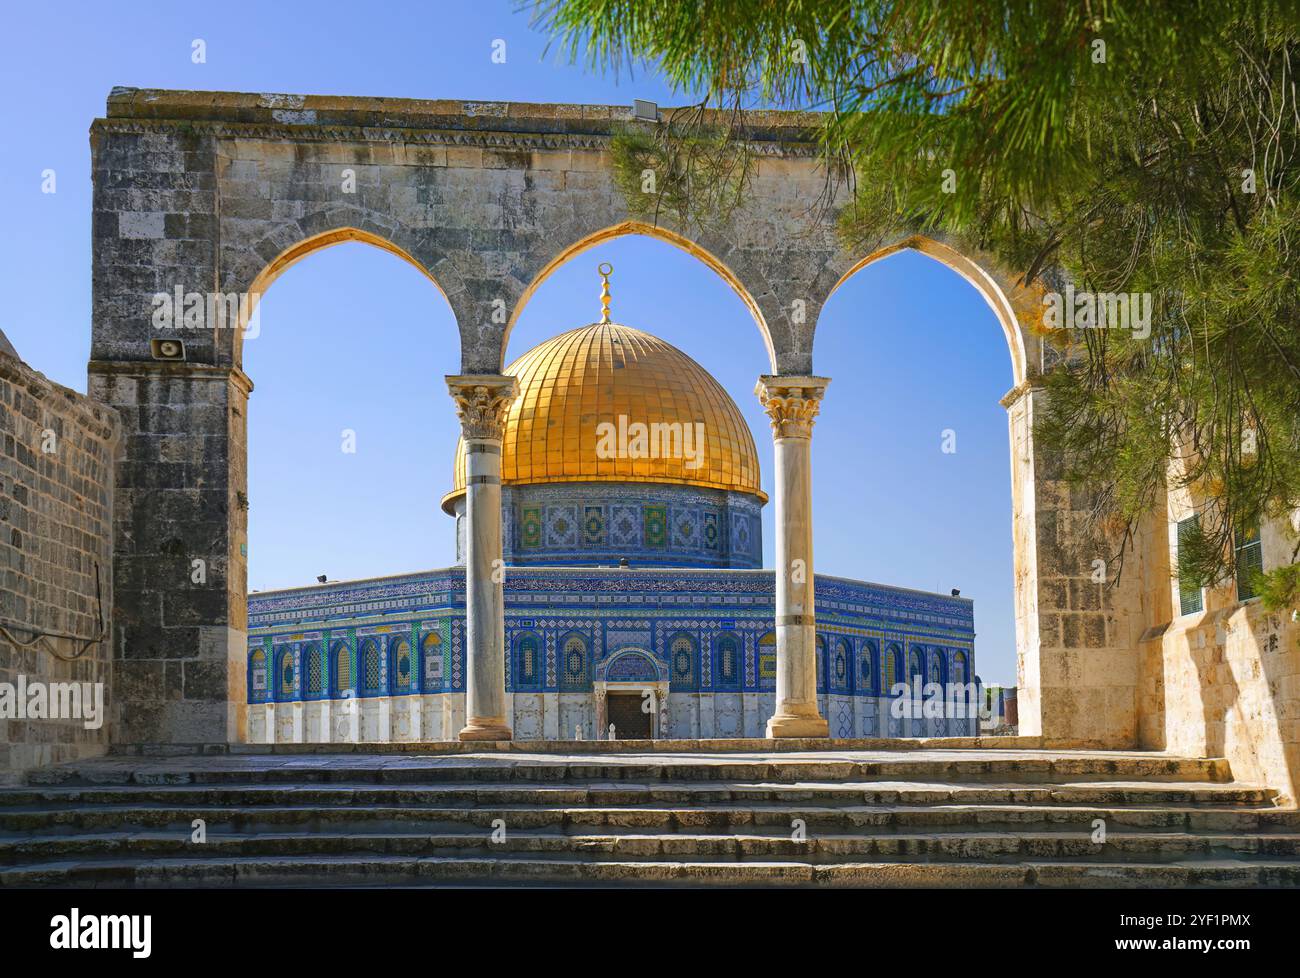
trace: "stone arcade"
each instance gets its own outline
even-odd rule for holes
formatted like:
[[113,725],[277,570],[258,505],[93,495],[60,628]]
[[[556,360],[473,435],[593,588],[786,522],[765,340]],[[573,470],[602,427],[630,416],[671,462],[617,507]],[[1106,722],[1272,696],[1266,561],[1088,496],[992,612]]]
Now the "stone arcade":
[[[1041,338],[1042,287],[936,238],[909,237],[848,251],[809,203],[826,189],[806,116],[757,111],[744,120],[759,161],[746,201],[711,233],[640,223],[628,214],[611,174],[610,134],[636,122],[625,108],[118,90],[93,128],[93,316],[88,398],[51,383],[0,344],[0,682],[105,683],[109,720],[95,730],[75,721],[0,722],[0,773],[28,783],[0,790],[0,817],[18,830],[0,885],[116,885],[533,881],[754,885],[1278,886],[1300,881],[1300,623],[1267,611],[1236,581],[1194,591],[1176,580],[1178,528],[1203,502],[1172,478],[1131,547],[1118,588],[1093,580],[1094,563],[1114,550],[1088,533],[1089,494],[1066,485],[1032,434],[1053,362]],[[978,288],[1004,327],[1015,383],[1008,393],[1020,737],[810,741],[799,736],[885,731],[876,687],[890,646],[956,672],[971,632],[968,603],[813,575],[810,448],[818,402],[863,378],[814,374],[814,333],[824,301],[857,269],[906,247],[937,258]],[[448,379],[464,437],[448,507],[461,524],[461,568],[248,598],[245,427],[250,404],[239,329],[160,330],[153,321],[155,294],[259,295],[295,260],[347,239],[369,243],[406,259],[443,289],[459,329],[462,374]],[[757,387],[773,422],[776,571],[757,570],[757,471],[746,472],[753,445],[736,443],[678,481],[560,479],[544,457],[539,481],[521,478],[509,420],[528,390],[520,364],[502,369],[510,325],[556,266],[611,236],[652,234],[693,254],[730,284],[752,313],[771,360]],[[761,731],[778,740],[547,743],[311,744],[342,718],[364,738],[594,735],[606,721],[697,738]],[[1245,538],[1252,562],[1268,570],[1290,562],[1297,516],[1283,513]],[[209,845],[185,846],[196,804],[211,806]],[[506,809],[526,827],[496,846],[487,829]],[[1064,811],[1105,820],[1109,842],[1097,846]],[[333,698],[345,665],[358,696]],[[795,842],[788,826],[807,815],[812,832]],[[386,848],[395,823],[404,827],[401,856]],[[353,171],[356,193],[339,194],[342,170]],[[728,458],[740,466],[715,479],[713,461]],[[648,692],[659,712],[631,709]]]
[[[769,353],[771,373],[759,381],[776,412],[775,567],[811,566],[809,438],[791,437],[824,390],[814,370],[814,332],[826,299],[854,271],[906,247],[934,257],[967,279],[989,302],[1004,330],[1015,382],[1008,393],[1020,732],[1061,746],[1171,749],[1198,756],[1226,755],[1239,777],[1273,785],[1291,799],[1300,765],[1300,624],[1265,612],[1230,586],[1211,589],[1184,615],[1175,574],[1176,526],[1198,502],[1179,490],[1154,508],[1116,588],[1093,581],[1094,562],[1114,549],[1088,533],[1088,495],[1070,489],[1032,435],[1053,360],[1040,332],[1045,288],[935,237],[909,236],[848,250],[834,233],[833,215],[808,208],[826,189],[808,116],[753,112],[744,121],[758,160],[746,200],[719,227],[700,234],[668,221],[652,227],[630,216],[611,171],[610,134],[637,123],[627,108],[115,89],[91,130],[93,201],[93,308],[88,413],[110,408],[116,421],[99,432],[88,422],[77,429],[121,453],[93,474],[113,517],[84,523],[105,578],[38,567],[7,588],[24,604],[64,580],[79,614],[70,632],[93,633],[86,611],[103,598],[113,638],[76,672],[47,657],[25,669],[48,679],[110,680],[108,721],[93,740],[71,731],[52,742],[24,729],[10,729],[8,747],[29,763],[73,758],[117,745],[235,742],[247,740],[246,425],[252,383],[243,373],[240,329],[186,330],[183,359],[156,360],[152,317],[156,293],[261,294],[286,267],[317,250],[345,240],[364,241],[407,260],[441,288],[458,323],[462,375],[451,380],[466,439],[466,724],[470,733],[497,737],[506,725],[504,597],[489,570],[504,555],[496,432],[516,388],[501,368],[511,325],[538,285],[559,265],[601,241],[629,232],[653,235],[689,251],[722,277],[749,308]],[[773,597],[776,667],[773,734],[827,732],[817,701],[814,596],[781,573]],[[5,488],[16,500],[38,484],[21,454],[38,452],[40,433],[65,406],[59,396],[36,403],[0,388],[22,416]],[[1259,528],[1260,561],[1266,569],[1287,562],[1295,530],[1283,517]],[[14,366],[28,391],[52,386]],[[207,560],[206,581],[190,582],[193,559]],[[340,193],[341,170],[355,173],[355,194]],[[21,557],[30,534],[0,544]],[[832,391],[860,379],[839,375]]]
[[[495,671],[479,689],[467,661],[465,569],[255,594],[249,599],[249,737],[255,742],[493,739],[607,739],[611,724],[618,739],[764,737],[779,680],[780,637],[772,625],[781,585],[762,566],[759,465],[753,438],[740,411],[716,381],[687,355],[646,333],[610,321],[607,275],[602,320],[547,340],[505,368],[512,397],[493,427],[468,428],[457,449],[452,490],[442,505],[457,520],[459,565],[504,558],[504,581],[482,597],[495,616],[504,596],[504,681]],[[816,709],[836,738],[973,735],[978,729],[970,600],[824,577],[807,582],[796,572],[788,576],[815,608]],[[762,382],[760,390],[788,464],[803,465],[822,385],[804,382],[816,396],[801,404],[798,418]],[[678,434],[675,451],[601,452],[602,425]],[[477,547],[470,511],[474,489],[501,511],[502,538]],[[700,452],[688,452],[681,431],[698,427]],[[475,482],[483,456],[492,459],[490,481]],[[478,709],[465,724],[465,691]],[[933,708],[912,709],[924,691]],[[916,687],[900,703],[896,686]]]
[[[463,736],[495,738],[506,731],[504,584],[492,580],[493,561],[503,559],[500,455],[493,450],[517,383],[501,369],[510,328],[536,287],[560,264],[603,240],[629,232],[651,234],[689,251],[724,278],[749,308],[769,353],[771,372],[757,381],[774,424],[775,564],[772,622],[775,644],[774,706],[766,731],[773,736],[825,736],[830,728],[817,703],[814,574],[811,528],[811,423],[828,381],[813,372],[813,332],[822,306],[841,281],[871,261],[908,246],[936,256],[975,283],[992,304],[1005,331],[1017,385],[1007,399],[1011,422],[1018,635],[1023,665],[1021,729],[1119,747],[1136,733],[1134,637],[1139,632],[1132,584],[1077,612],[1064,595],[1072,577],[1085,587],[1095,544],[1083,538],[1038,543],[1040,481],[1030,422],[1044,352],[1038,336],[1020,324],[1040,307],[1036,293],[931,239],[890,242],[870,254],[850,254],[806,204],[825,189],[807,117],[758,112],[747,121],[760,160],[748,201],[721,229],[692,236],[685,227],[644,225],[631,218],[611,176],[608,147],[612,131],[632,123],[630,111],[604,106],[541,106],[116,90],[92,132],[96,186],[95,317],[90,370],[92,395],[131,419],[118,487],[122,512],[141,512],[118,537],[116,561],[129,585],[113,592],[119,644],[133,651],[122,661],[117,738],[127,743],[247,740],[246,422],[251,382],[243,373],[240,329],[186,332],[184,362],[160,362],[150,354],[152,294],[212,287],[224,294],[260,294],[286,268],[314,251],[345,240],[361,240],[399,255],[429,276],[444,293],[458,324],[463,374],[447,380],[463,425],[465,445],[466,715]],[[212,568],[204,585],[172,585],[166,565],[206,554]],[[1040,627],[1040,613],[1070,612],[1072,632]],[[338,192],[343,167],[356,173],[356,194]],[[179,695],[161,693],[162,674],[178,672]],[[1040,588],[1038,567],[1049,560],[1053,587]],[[1072,657],[1068,673],[1039,665]],[[173,461],[158,469],[160,445]],[[493,315],[504,300],[508,322]]]

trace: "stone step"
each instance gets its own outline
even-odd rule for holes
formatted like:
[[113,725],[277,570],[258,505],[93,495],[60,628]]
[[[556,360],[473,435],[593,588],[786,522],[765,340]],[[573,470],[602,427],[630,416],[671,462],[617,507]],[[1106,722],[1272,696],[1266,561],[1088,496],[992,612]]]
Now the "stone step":
[[578,759],[537,755],[457,755],[446,758],[356,755],[285,757],[276,755],[161,758],[153,760],[114,757],[29,771],[29,785],[124,784],[378,783],[631,781],[832,782],[920,779],[935,782],[967,782],[994,780],[1035,783],[1104,779],[1225,783],[1233,780],[1226,760],[1174,758],[1166,755],[1070,753],[963,756],[960,751],[911,752],[882,752],[864,759],[846,759],[828,755],[749,759],[727,755],[619,755]]
[[610,886],[644,884],[675,886],[841,886],[887,888],[950,886],[977,887],[1276,887],[1300,885],[1300,862],[1219,859],[1156,863],[1103,864],[1073,861],[1034,860],[1009,863],[958,861],[937,863],[895,862],[813,864],[787,861],[596,861],[548,858],[470,858],[374,854],[366,857],[258,856],[198,860],[190,858],[91,862],[53,861],[0,870],[0,886],[154,886],[431,885],[497,884]]
[[485,858],[504,858],[509,854],[559,854],[567,858],[632,860],[669,858],[744,861],[779,859],[813,863],[977,859],[993,861],[1047,859],[1069,859],[1093,862],[1128,861],[1168,862],[1192,858],[1289,859],[1300,857],[1300,833],[1273,834],[1160,832],[1109,832],[1105,843],[1093,843],[1090,831],[1060,832],[951,831],[940,834],[846,835],[820,834],[798,841],[785,834],[576,834],[509,832],[498,841],[488,832],[412,833],[360,833],[320,832],[209,834],[204,844],[194,844],[188,831],[65,835],[0,841],[0,864],[11,865],[70,860],[80,862],[129,857],[142,860],[173,856],[222,860],[234,856],[283,856],[322,855],[358,857],[368,854],[419,856],[472,855]]
[[[260,751],[162,757],[116,756],[30,773],[26,785],[0,790],[0,884],[21,886],[308,885],[686,885],[1019,886],[1023,885],[1268,886],[1300,883],[1300,812],[1278,807],[1274,790],[1233,781],[1226,761],[1104,751],[815,750],[762,755],[699,748],[675,753],[608,746],[581,754],[471,751],[462,746],[444,753]],[[206,822],[206,843],[190,842],[195,818]],[[1091,842],[1096,820],[1106,823],[1107,842]],[[493,830],[505,826],[505,840],[492,842]]]
[[682,832],[773,826],[789,831],[794,819],[801,819],[810,830],[861,832],[866,830],[889,831],[912,827],[942,830],[969,827],[1004,827],[1022,829],[1034,826],[1071,831],[1090,830],[1095,819],[1132,829],[1241,832],[1300,831],[1300,812],[1266,806],[1133,806],[988,804],[860,805],[819,806],[803,804],[773,804],[616,807],[551,807],[533,806],[450,807],[413,804],[361,805],[346,803],[333,805],[266,805],[261,807],[206,805],[133,805],[63,806],[33,809],[0,808],[0,832],[27,835],[38,832],[102,831],[170,828],[188,833],[194,819],[203,818],[209,832],[270,830],[289,826],[362,831],[385,827],[473,825],[487,830],[499,818],[512,830],[585,827]]
[[0,810],[46,806],[140,804],[240,806],[283,805],[469,805],[604,806],[649,804],[666,805],[741,803],[939,804],[1261,805],[1276,797],[1274,790],[1247,785],[1168,782],[1075,782],[1050,785],[930,783],[880,781],[834,784],[806,783],[732,783],[565,784],[561,786],[525,786],[468,783],[452,786],[346,784],[278,785],[125,785],[117,787],[86,786],[0,790]]

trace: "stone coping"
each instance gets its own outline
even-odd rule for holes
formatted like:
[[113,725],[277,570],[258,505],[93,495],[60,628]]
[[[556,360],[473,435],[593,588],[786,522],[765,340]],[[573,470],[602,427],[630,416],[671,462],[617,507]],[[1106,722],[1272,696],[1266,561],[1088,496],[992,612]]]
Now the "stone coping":
[[[278,125],[327,126],[394,129],[449,129],[541,134],[609,135],[617,128],[634,121],[631,105],[574,104],[281,94],[149,89],[114,87],[106,102],[107,121],[126,120]],[[823,121],[824,113],[750,109],[743,114],[747,135],[752,140],[814,142],[814,129]],[[724,110],[706,110],[706,120],[726,124],[733,114]],[[661,118],[669,118],[676,108],[662,107]]]

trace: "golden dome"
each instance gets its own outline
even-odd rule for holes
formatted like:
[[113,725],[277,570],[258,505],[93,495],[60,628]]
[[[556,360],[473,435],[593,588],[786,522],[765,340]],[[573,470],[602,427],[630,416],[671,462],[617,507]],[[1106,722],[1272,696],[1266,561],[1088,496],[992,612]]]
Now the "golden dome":
[[[574,329],[539,344],[505,368],[519,380],[519,393],[507,413],[502,446],[502,485],[591,482],[679,484],[748,493],[767,500],[760,487],[760,470],[751,431],[733,400],[707,371],[677,348],[643,331],[607,321]],[[634,424],[652,425],[702,425],[691,430],[703,433],[702,452],[651,452],[672,457],[626,457],[645,454],[628,441],[631,451],[609,452],[611,432],[619,427],[621,416],[635,438]],[[441,502],[448,514],[465,487],[464,439],[457,443],[453,489]]]

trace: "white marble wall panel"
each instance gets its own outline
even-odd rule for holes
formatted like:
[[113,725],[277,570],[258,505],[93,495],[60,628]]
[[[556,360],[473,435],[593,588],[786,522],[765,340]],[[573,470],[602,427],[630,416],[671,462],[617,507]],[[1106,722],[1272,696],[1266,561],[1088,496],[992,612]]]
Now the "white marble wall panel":
[[713,718],[714,736],[720,738],[739,738],[744,736],[744,714],[741,694],[736,692],[721,692],[713,694]]
[[534,740],[543,739],[544,724],[543,719],[544,714],[543,693],[515,693],[506,695],[513,700],[512,717],[512,726],[514,738],[520,740]]
[[596,739],[593,697],[591,693],[558,693],[559,704],[561,739],[573,739],[575,729],[581,731],[583,740]]

